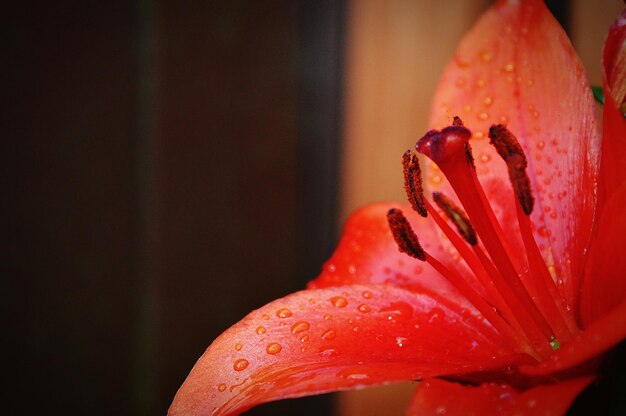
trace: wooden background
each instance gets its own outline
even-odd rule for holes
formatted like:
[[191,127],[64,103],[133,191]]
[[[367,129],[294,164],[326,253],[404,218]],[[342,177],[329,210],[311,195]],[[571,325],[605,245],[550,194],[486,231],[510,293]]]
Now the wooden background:
[[[40,414],[143,415],[164,414],[179,384],[212,339],[255,307],[300,288],[317,273],[337,239],[340,220],[361,203],[402,197],[396,156],[425,128],[427,108],[438,74],[461,36],[488,1],[390,1],[344,0],[196,1],[186,2],[137,0],[129,2],[71,2],[12,7],[3,13],[7,47],[2,164],[4,192],[0,219],[5,243],[1,291],[8,346],[4,411],[8,414]],[[597,62],[606,27],[622,6],[621,2],[604,0],[605,7],[581,0],[570,2],[563,15],[595,82],[599,79]],[[340,414],[400,414],[409,389],[401,387],[340,396]],[[334,405],[329,396],[264,405],[249,414],[329,414]]]

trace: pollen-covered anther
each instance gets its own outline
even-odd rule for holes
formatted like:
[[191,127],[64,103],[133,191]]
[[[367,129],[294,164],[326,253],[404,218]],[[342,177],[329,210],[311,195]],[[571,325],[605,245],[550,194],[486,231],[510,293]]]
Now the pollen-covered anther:
[[473,166],[473,160],[468,142],[472,135],[470,130],[461,125],[454,124],[445,128],[440,131],[432,130],[426,133],[416,144],[416,150],[425,155],[439,165],[446,162],[450,162],[457,160],[457,156],[462,156]]
[[391,231],[400,251],[407,254],[412,257],[424,261],[426,260],[426,255],[420,244],[416,235],[408,221],[400,209],[392,208],[387,212],[387,220]]
[[526,168],[527,164],[526,158],[523,150],[516,137],[509,131],[505,125],[500,124],[496,125],[492,125],[489,130],[490,143],[492,144],[500,156],[506,161],[512,156],[517,155],[523,159],[523,168]]
[[489,130],[490,143],[493,145],[497,152],[507,164],[510,180],[515,194],[520,203],[525,214],[529,215],[533,212],[534,202],[529,178],[526,172],[527,160],[523,150],[516,137],[503,125],[492,125]]
[[454,223],[460,235],[471,245],[477,245],[477,239],[475,231],[470,222],[466,213],[450,199],[442,193],[435,192],[433,194],[433,198],[438,207],[445,213],[449,220]]
[[427,210],[424,202],[424,198],[421,174],[421,169],[419,164],[419,160],[416,154],[409,150],[404,153],[402,160],[404,179],[404,187],[409,201],[413,209],[423,217],[427,217]]

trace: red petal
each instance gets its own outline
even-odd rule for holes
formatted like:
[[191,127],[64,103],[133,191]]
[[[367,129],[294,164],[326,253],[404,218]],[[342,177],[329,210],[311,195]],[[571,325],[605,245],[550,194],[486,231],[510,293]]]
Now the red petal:
[[275,301],[250,314],[218,337],[199,360],[178,392],[170,409],[172,415],[214,414],[219,415],[235,414],[263,402],[401,380],[409,380],[427,376],[470,372],[516,364],[520,356],[512,354],[489,324],[473,312],[436,296],[416,293],[389,286],[364,286],[356,285],[336,288],[305,290]]
[[399,251],[388,226],[386,213],[392,207],[401,208],[417,234],[424,249],[432,255],[452,267],[456,267],[469,277],[469,271],[461,263],[450,264],[454,258],[449,251],[449,246],[441,243],[440,230],[435,230],[433,220],[425,219],[413,212],[408,204],[381,203],[364,207],[353,213],[345,225],[340,243],[330,259],[326,263],[320,276],[308,284],[310,288],[319,288],[353,284],[391,284],[410,290],[421,290],[427,288],[450,297],[456,296],[456,292],[446,280],[428,264],[409,257]]
[[626,99],[626,9],[611,27],[603,50],[603,81],[605,92],[605,104],[603,110],[603,133],[601,175],[601,197],[604,202],[620,184],[626,180],[626,148],[623,144],[626,137],[626,122],[621,109]]
[[421,382],[413,398],[407,415],[414,416],[444,414],[450,416],[471,416],[494,415],[498,414],[526,416],[537,415],[563,415],[571,405],[576,396],[592,381],[593,377],[585,377],[548,385],[540,385],[524,391],[519,391],[506,384],[487,383],[476,387],[463,385],[438,379],[431,379]]
[[597,320],[585,328],[584,332],[576,337],[576,339],[570,342],[565,345],[546,361],[536,365],[528,365],[521,368],[522,372],[529,375],[544,375],[569,369],[584,363],[598,356],[616,345],[626,337],[626,302],[623,303],[601,318]]
[[[557,272],[564,282],[564,293],[571,302],[574,296],[574,277],[582,275],[583,250],[589,242],[595,204],[594,189],[596,181],[599,138],[596,127],[593,101],[584,70],[577,58],[566,35],[540,0],[523,1],[501,1],[485,13],[462,41],[453,59],[446,68],[433,103],[432,127],[449,125],[453,116],[458,115],[475,134],[471,142],[479,176],[501,218],[514,213],[512,191],[500,196],[495,192],[508,175],[504,164],[489,144],[487,135],[490,124],[505,123],[518,138],[526,153],[536,202],[532,218],[536,228],[536,238],[548,261],[554,261]],[[509,221],[501,220],[505,228]]]
[[602,210],[596,235],[590,250],[590,255],[586,267],[586,272],[583,281],[580,304],[580,317],[585,327],[604,315],[612,309],[626,300],[626,257],[623,250],[626,245],[626,217],[623,212],[626,205],[626,182],[623,182],[609,197]]

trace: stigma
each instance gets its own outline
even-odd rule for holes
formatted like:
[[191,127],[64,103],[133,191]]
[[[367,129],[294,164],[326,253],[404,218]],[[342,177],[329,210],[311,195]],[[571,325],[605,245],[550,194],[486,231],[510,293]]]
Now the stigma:
[[432,219],[452,244],[475,277],[467,276],[446,266],[423,249],[419,242],[419,237],[399,209],[390,210],[387,217],[390,228],[400,250],[418,261],[426,261],[448,280],[495,328],[517,352],[526,353],[541,362],[580,332],[572,312],[565,305],[556,286],[555,277],[549,270],[534,237],[530,219],[534,206],[534,199],[530,180],[526,172],[528,163],[522,147],[513,133],[503,124],[492,125],[489,131],[490,142],[507,167],[512,198],[519,227],[519,239],[523,242],[524,250],[513,250],[509,243],[511,236],[504,233],[476,173],[470,141],[472,134],[459,117],[455,117],[451,125],[441,130],[430,130],[416,144],[415,149],[436,164],[448,181],[460,205],[449,195],[437,192],[432,195],[433,205],[424,194],[418,155],[408,150],[402,157],[405,190],[412,208],[421,215]]

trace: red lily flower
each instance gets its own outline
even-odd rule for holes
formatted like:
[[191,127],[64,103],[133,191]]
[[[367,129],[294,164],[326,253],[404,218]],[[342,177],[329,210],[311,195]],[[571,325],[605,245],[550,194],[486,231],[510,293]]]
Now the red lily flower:
[[417,143],[416,150],[430,158],[424,176],[428,189],[435,191],[432,204],[422,190],[419,160],[409,151],[402,159],[410,204],[387,203],[365,207],[350,217],[338,248],[309,288],[272,302],[253,312],[218,337],[202,356],[175,397],[169,414],[231,415],[268,401],[404,380],[421,380],[408,414],[488,414],[498,412],[525,414],[564,414],[577,394],[594,379],[600,357],[626,336],[626,257],[620,253],[626,238],[626,220],[619,210],[626,204],[626,148],[619,143],[626,135],[626,123],[622,114],[626,93],[626,11],[611,28],[604,52],[604,86],[606,98],[602,142],[595,129],[594,106],[584,72],[565,34],[539,0],[500,2],[487,11],[465,38],[445,71],[434,100],[431,130]]

